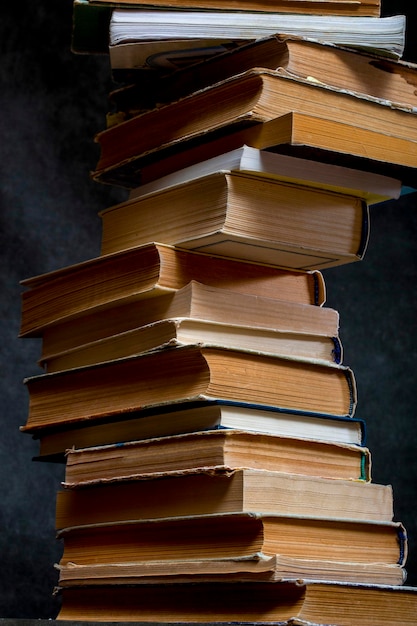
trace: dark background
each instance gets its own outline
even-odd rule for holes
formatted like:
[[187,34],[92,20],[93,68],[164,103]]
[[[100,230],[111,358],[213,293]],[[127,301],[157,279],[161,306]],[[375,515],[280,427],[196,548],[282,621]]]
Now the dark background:
[[[42,372],[36,364],[40,349],[38,340],[18,339],[20,316],[20,280],[99,255],[100,224],[97,212],[125,198],[124,191],[91,182],[88,173],[96,166],[98,151],[93,135],[104,128],[108,94],[111,84],[107,57],[75,55],[70,52],[72,0],[20,0],[2,3],[0,10],[0,117],[1,355],[0,520],[0,618],[55,618],[59,602],[51,596],[58,576],[53,566],[61,553],[54,533],[55,495],[62,478],[62,466],[32,461],[38,445],[18,430],[27,418],[27,392],[22,382],[25,377]],[[417,586],[417,472],[416,384],[417,350],[416,338],[417,292],[417,193],[372,207],[370,244],[364,262],[325,271],[328,294],[327,304],[339,310],[346,362],[356,374],[359,397],[357,415],[367,422],[368,444],[373,454],[373,482],[393,484],[396,518],[404,523],[409,533],[408,584]],[[382,0],[383,14],[405,13],[408,17],[405,59],[417,62],[416,8],[407,0]]]

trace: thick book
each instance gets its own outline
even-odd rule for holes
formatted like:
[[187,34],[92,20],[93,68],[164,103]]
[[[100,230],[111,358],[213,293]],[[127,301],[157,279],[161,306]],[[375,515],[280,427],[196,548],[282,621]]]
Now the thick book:
[[278,180],[273,177],[249,172],[227,172],[221,171],[136,198],[108,208],[100,213],[102,226],[101,254],[105,255],[121,251],[156,240],[184,249],[253,262],[267,263],[284,267],[307,270],[324,269],[358,261],[364,257],[369,237],[369,211],[367,203],[356,196]]
[[100,419],[73,424],[69,424],[34,431],[33,436],[39,443],[39,451],[38,460],[56,460],[62,462],[66,460],[65,451],[72,448],[78,448],[177,435],[216,430],[244,430],[251,433],[272,434],[295,438],[305,438],[315,441],[340,443],[363,447],[366,443],[366,423],[358,418],[334,416],[284,410],[277,407],[215,400],[183,403],[145,409],[120,416],[108,416]]
[[141,561],[182,560],[214,558],[221,559],[259,559],[278,554],[286,557],[303,559],[361,563],[369,565],[373,563],[404,566],[407,555],[407,537],[404,527],[400,522],[358,521],[346,518],[332,519],[310,516],[249,512],[245,513],[225,513],[139,520],[68,527],[58,531],[57,536],[64,543],[60,565],[126,564]]
[[[389,565],[378,563],[367,564],[351,562],[341,562],[319,559],[315,560],[274,555],[275,556],[235,559],[219,559],[211,558],[200,560],[195,559],[185,560],[146,561],[125,564],[81,565],[69,564],[56,566],[59,571],[59,584],[61,588],[86,587],[101,585],[111,585],[120,588],[130,585],[180,584],[217,583],[229,584],[249,582],[260,583],[270,582],[281,583],[283,579],[292,579],[313,578],[317,580],[360,584],[401,585],[405,582],[407,574],[401,564]],[[299,626],[305,622],[290,622]]]
[[[364,482],[261,470],[238,469],[229,471],[211,470],[207,467],[206,471],[167,477],[158,477],[114,484],[103,484],[99,487],[89,487],[60,491],[58,497],[56,523],[57,528],[138,520],[230,513],[249,513],[255,511],[269,514],[311,516],[327,520],[344,518],[357,521],[391,522],[393,518],[393,499],[391,486]],[[93,501],[88,501],[89,493],[99,507],[96,513]],[[135,504],[123,503],[123,497],[134,500]],[[65,521],[74,521],[68,526]],[[121,511],[118,505],[121,500]]]
[[247,145],[243,145],[238,148],[178,170],[130,190],[129,198],[133,199],[208,175],[223,171],[230,172],[238,172],[262,175],[285,182],[297,184],[328,191],[351,195],[364,200],[369,206],[390,199],[397,199],[401,193],[401,183],[398,179],[369,172],[317,161],[289,156],[255,148]]
[[412,587],[328,582],[318,582],[297,576],[293,579],[269,583],[202,583],[198,584],[115,586],[101,584],[82,588],[74,586],[61,589],[62,606],[58,615],[59,620],[180,622],[197,622],[211,624],[218,622],[239,622],[258,623],[272,622],[280,626],[283,621],[285,626],[324,625],[352,626],[358,624],[362,626],[415,626],[415,617],[417,610],[417,589]]
[[114,360],[157,349],[182,346],[192,343],[211,343],[228,348],[246,349],[292,357],[341,364],[342,360],[342,345],[339,337],[286,332],[271,328],[258,328],[186,318],[174,318],[162,320],[131,330],[77,346],[77,347],[42,357],[40,364],[47,373]]
[[186,49],[183,56],[178,49],[175,54],[178,64],[184,64],[189,57],[193,62],[207,45],[208,41],[212,40],[214,45],[249,41],[281,33],[303,36],[325,42],[371,50],[397,58],[401,57],[404,51],[405,37],[405,16],[395,15],[391,17],[376,17],[287,14],[280,12],[213,11],[192,11],[166,10],[126,9],[120,8],[112,11],[109,29],[109,45],[110,59],[112,67],[120,67],[124,65],[120,52],[120,46],[135,46],[144,42],[150,47],[148,55],[164,55],[164,41],[193,40],[194,54],[190,54],[190,49]]
[[351,119],[337,121],[315,115],[293,111],[266,121],[237,129],[233,119],[226,126],[219,129],[197,131],[191,137],[183,136],[143,152],[139,149],[127,160],[117,161],[106,169],[92,173],[92,177],[99,182],[112,184],[132,189],[155,181],[165,176],[239,148],[244,144],[274,153],[286,154],[311,161],[332,164],[357,170],[370,172],[398,179],[405,185],[415,188],[415,165],[417,161],[417,142],[408,138],[399,138],[380,129],[372,130],[354,124]]
[[[297,77],[283,75],[278,71],[256,68],[224,80],[174,102],[141,114],[98,133],[95,138],[100,148],[100,154],[93,177],[100,178],[104,173],[126,164],[132,165],[132,161],[143,155],[172,146],[179,142],[196,142],[201,135],[215,131],[228,137],[229,133],[270,121],[293,112],[318,118],[331,123],[346,123],[364,131],[375,133],[384,133],[395,139],[410,141],[417,146],[417,117],[409,108],[405,108],[388,101],[366,96]],[[250,141],[242,142],[258,147]],[[237,146],[229,145],[229,151]],[[385,161],[389,161],[388,152]]]
[[[271,33],[270,25],[259,13],[250,17],[262,17],[256,28],[254,21],[243,18],[249,25],[248,37],[243,37],[242,32],[230,31],[226,34],[223,28],[209,36],[204,29],[203,34],[196,38],[191,35],[175,35],[168,40],[173,43],[182,40],[182,48],[193,47],[193,59],[224,50],[231,46],[238,45],[245,41],[281,32],[289,32],[296,35],[301,35],[336,43],[345,43],[360,47],[364,46],[368,49],[376,49],[382,54],[399,58],[404,54],[406,22],[404,15],[395,15],[391,17],[343,16],[303,15],[304,11],[296,15],[300,2],[287,3],[291,13],[286,15],[280,8],[278,14],[276,8],[267,13],[276,19]],[[85,0],[74,0],[73,7],[72,50],[77,53],[109,53],[109,30],[111,17],[114,7]],[[217,11],[230,18],[237,15],[237,11]],[[319,3],[318,12],[322,12],[324,6],[329,7],[329,3]],[[353,2],[348,2],[350,9],[360,4]],[[190,18],[191,10],[183,14]]]
[[[69,527],[112,522],[122,522],[131,519],[154,519],[177,515],[199,515],[213,513],[246,512],[256,510],[271,513],[283,512],[279,507],[283,504],[285,511],[294,508],[294,501],[289,502],[296,494],[302,506],[307,510],[308,493],[300,494],[299,490],[310,487],[314,489],[313,474],[308,476],[305,484],[301,475],[295,476],[293,494],[291,483],[293,474],[284,474],[280,484],[278,474],[273,475],[259,469],[248,471],[244,469],[226,470],[204,468],[199,472],[195,470],[181,474],[164,475],[147,479],[142,474],[137,481],[132,476],[124,479],[84,483],[63,483],[68,488],[57,491],[55,521],[57,529]],[[339,511],[339,500],[345,492],[358,493],[358,497],[370,497],[370,508],[373,497],[372,490],[362,490],[358,487],[345,489],[345,484],[354,485],[369,484],[346,479],[319,479],[319,488],[323,484],[332,488],[321,501]],[[384,512],[390,522],[392,496],[386,491],[386,506]],[[380,504],[373,514],[376,518],[381,509]],[[359,512],[356,501],[351,511]],[[290,490],[289,501],[285,492],[285,488]],[[326,516],[326,504],[321,509]],[[339,492],[339,482],[343,484]]]
[[263,67],[344,89],[384,99],[413,108],[417,106],[415,87],[417,80],[417,67],[415,63],[391,59],[379,55],[300,37],[278,34],[235,47],[196,63],[167,73],[165,63],[158,69],[158,57],[151,57],[152,66],[146,65],[147,58],[137,58],[138,68],[113,69],[114,78],[123,84],[110,92],[109,101],[113,112],[129,117],[162,103],[172,102],[188,94],[255,67]]
[[[229,341],[233,332],[242,342],[245,330],[252,329],[249,335],[253,337],[275,336],[276,341],[282,338],[281,347],[286,339],[294,341],[300,346],[310,336],[309,344],[315,344],[314,337],[326,344],[330,338],[334,343],[334,361],[341,361],[342,357],[339,335],[339,312],[329,307],[312,304],[302,304],[272,297],[265,297],[241,293],[234,290],[215,287],[192,280],[183,287],[171,293],[147,299],[144,303],[140,300],[123,304],[114,303],[104,316],[101,311],[85,313],[75,319],[56,324],[43,330],[41,364],[51,366],[55,358],[68,352],[68,358],[71,352],[82,348],[86,357],[90,350],[87,344],[92,344],[91,351],[106,349],[105,341],[102,346],[99,341],[107,339],[113,347],[125,345],[124,339],[135,338],[139,341],[142,349],[161,341],[162,336],[159,332],[176,332],[173,325],[176,318],[183,331],[187,328],[200,332],[212,330],[219,337],[227,328]],[[277,331],[271,335],[271,329]]]
[[324,291],[322,275],[318,272],[293,271],[271,265],[252,263],[184,250],[157,243],[150,243],[123,252],[100,256],[41,275],[30,278],[20,282],[26,289],[22,294],[20,336],[40,336],[46,327],[90,312],[109,309],[114,304],[121,305],[140,300],[144,301],[161,294],[171,293],[183,287],[193,279],[208,285],[232,289],[237,292],[304,303],[323,303]]
[[[253,432],[223,429],[136,441],[78,449],[69,449],[66,455],[65,487],[74,488],[95,484],[126,481],[134,481],[134,486],[127,487],[127,492],[140,493],[141,489],[163,488],[176,482],[166,481],[155,483],[135,479],[170,476],[189,473],[194,474],[216,473],[218,484],[227,484],[220,478],[243,468],[254,470],[275,471],[344,480],[370,482],[370,451],[363,446],[311,440],[297,437],[288,437]],[[128,498],[127,506],[136,501],[143,507],[145,502],[156,501],[164,509],[168,505],[165,497],[150,494],[149,498]],[[263,490],[259,490],[259,497],[269,497]],[[190,482],[198,483],[201,478],[192,478]],[[202,483],[210,480],[203,476]],[[93,493],[90,488],[85,494]],[[249,478],[257,474],[249,473]],[[104,492],[96,490],[97,495]],[[107,493],[118,493],[114,490]]]
[[265,353],[200,344],[161,349],[98,364],[34,376],[25,380],[29,398],[27,424],[21,428],[27,432],[49,427],[97,419],[107,416],[119,416],[148,407],[187,401],[216,399],[267,404],[285,409],[340,416],[353,416],[356,406],[356,389],[353,371],[347,366],[303,360]]

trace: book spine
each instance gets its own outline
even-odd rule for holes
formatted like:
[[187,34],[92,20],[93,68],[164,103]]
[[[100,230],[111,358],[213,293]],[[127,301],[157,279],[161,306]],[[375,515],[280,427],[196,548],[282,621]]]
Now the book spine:
[[332,351],[333,357],[334,362],[337,364],[341,364],[342,360],[343,356],[342,358],[343,353],[342,346],[340,339],[337,337],[332,337],[333,344],[334,346]]
[[360,260],[364,257],[368,245],[370,230],[370,222],[369,207],[367,203],[363,201],[362,204],[362,225],[361,238],[357,255]]

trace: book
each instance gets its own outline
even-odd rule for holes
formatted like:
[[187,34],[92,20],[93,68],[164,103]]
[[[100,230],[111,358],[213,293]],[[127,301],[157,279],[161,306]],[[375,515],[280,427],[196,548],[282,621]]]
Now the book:
[[237,46],[199,62],[168,72],[166,62],[158,69],[158,59],[163,60],[163,56],[150,57],[151,66],[146,66],[147,58],[139,59],[140,47],[136,61],[137,68],[113,69],[114,78],[123,84],[108,94],[113,113],[123,113],[125,117],[130,117],[144,110],[152,108],[158,104],[172,102],[188,94],[255,67],[263,67],[314,81],[398,103],[415,109],[417,101],[414,87],[417,81],[417,67],[415,63],[392,59],[362,50],[354,50],[338,45],[296,36],[278,34]]
[[353,416],[356,406],[356,389],[353,371],[347,366],[303,360],[264,353],[201,344],[156,350],[99,364],[33,376],[25,380],[29,398],[28,416],[24,431],[31,432],[37,429],[95,419],[111,415],[120,416],[149,407],[194,400],[221,399],[271,405],[287,409],[344,416]]
[[272,434],[291,437],[364,446],[366,442],[366,423],[359,418],[312,414],[298,411],[286,411],[278,407],[216,400],[181,403],[145,409],[120,416],[110,416],[92,421],[33,430],[32,437],[39,442],[38,460],[54,460],[61,462],[66,460],[65,451],[69,449],[169,436],[207,430],[242,429],[249,432]]
[[324,269],[361,260],[365,254],[369,235],[369,210],[366,201],[354,196],[278,180],[272,177],[246,172],[218,172],[114,205],[100,213],[102,224],[101,254],[105,255],[121,251],[156,240],[181,248],[253,262],[269,263],[273,265],[304,270]]
[[417,607],[417,589],[412,587],[326,582],[305,580],[297,576],[297,580],[285,580],[273,583],[202,583],[198,584],[115,586],[106,585],[61,588],[60,593],[62,603],[58,620],[96,620],[170,622],[236,622],[259,623],[272,622],[292,626],[309,624],[348,626],[359,623],[363,626],[414,626]]
[[76,367],[84,366],[130,356],[155,349],[182,346],[192,343],[211,343],[220,346],[252,350],[269,353],[340,364],[342,360],[342,346],[339,336],[333,337],[285,332],[274,329],[259,328],[184,318],[174,318],[161,320],[148,325],[84,344],[61,352],[42,357],[40,364],[46,372],[55,372]]
[[402,585],[405,581],[407,574],[401,566],[375,563],[365,564],[285,557],[277,555],[260,559],[237,559],[171,560],[167,561],[137,562],[130,564],[80,565],[69,564],[55,566],[59,571],[59,584],[61,588],[77,586],[112,585],[120,587],[126,585],[175,584],[222,583],[226,584],[248,582],[280,582],[284,579],[299,579],[311,573],[315,580],[362,584]]
[[[348,123],[360,130],[376,133],[384,133],[391,138],[410,141],[412,146],[417,145],[417,116],[410,111],[385,100],[368,97],[296,77],[284,76],[278,71],[254,68],[189,95],[177,101],[146,112],[100,132],[95,137],[100,149],[100,154],[93,177],[98,178],[106,171],[128,164],[132,168],[132,161],[139,156],[180,143],[195,141],[204,133],[215,131],[228,137],[229,133],[275,119],[293,112],[314,116],[331,123]],[[242,142],[257,147],[262,147],[246,140]],[[223,152],[238,147],[230,144]],[[172,124],[172,118],[176,120],[175,128]],[[383,160],[388,162],[388,154]],[[339,143],[339,138],[336,142],[336,150]]]
[[177,138],[165,145],[158,145],[144,152],[138,150],[126,161],[117,161],[104,170],[92,172],[92,178],[98,182],[121,186],[130,189],[147,184],[172,173],[238,148],[244,144],[271,152],[289,155],[323,163],[329,163],[361,171],[366,171],[399,179],[406,186],[415,187],[415,165],[417,157],[417,143],[409,138],[398,138],[389,133],[357,126],[347,119],[339,122],[323,117],[293,111],[266,122],[260,122],[237,130],[233,120],[220,130],[200,131],[189,137]]
[[[308,14],[345,15],[354,15],[379,16],[381,11],[381,0],[359,0],[353,3],[346,0],[327,0],[318,6],[316,0],[301,0],[294,5],[286,0],[245,0],[241,1],[233,0],[227,4],[227,10],[247,11],[300,13],[304,15]],[[219,0],[149,0],[147,5],[153,7],[187,9],[213,9],[224,10],[224,4]],[[144,3],[140,0],[89,0],[90,4],[107,5],[113,7],[143,7]]]
[[[405,37],[406,21],[404,15],[395,15],[391,17],[333,16],[295,14],[300,3],[291,2],[289,15],[275,9],[267,14],[273,15],[276,21],[272,33],[265,18],[258,11],[258,27],[254,29],[254,20],[250,21],[249,39],[253,39],[278,32],[290,32],[297,35],[302,35],[337,43],[345,42],[357,46],[365,45],[367,49],[376,49],[387,55],[399,58],[403,55],[405,48]],[[100,4],[86,0],[73,0],[73,21],[71,45],[72,52],[109,54],[109,30],[111,17],[114,7],[107,4]],[[195,50],[193,56],[201,55],[202,44],[204,55],[210,54],[210,47],[214,46],[214,55],[221,49],[242,43],[242,32],[229,32],[229,37],[225,37],[225,33],[212,33],[209,39],[205,30],[203,36],[196,39],[189,35],[175,35],[170,41],[182,40],[185,49],[191,38],[192,45]],[[231,17],[236,16],[236,11],[217,12]],[[320,3],[318,9],[320,13],[325,6],[330,7],[328,3]],[[345,6],[349,5],[352,10],[354,3],[346,1]],[[186,11],[185,15],[190,18],[191,11]],[[242,18],[248,23],[248,18]]]
[[[119,522],[125,522],[131,519],[155,519],[178,515],[243,512],[251,511],[251,503],[256,502],[265,513],[284,512],[260,490],[256,496],[256,486],[246,470],[238,470],[228,473],[213,473],[205,472],[145,480],[110,482],[81,489],[65,489],[57,492],[56,513],[56,529],[74,526]],[[264,481],[260,480],[259,485],[271,483],[269,495],[274,494],[273,482],[267,477]],[[180,492],[169,491],[176,488],[181,488]],[[204,497],[196,498],[197,493]],[[351,483],[358,486],[363,483]],[[279,487],[277,491],[279,497]]]
[[[173,481],[148,482],[137,479],[192,473],[203,473],[202,482],[212,484],[210,478],[214,472],[221,477],[219,483],[229,483],[221,478],[242,468],[300,474],[325,478],[371,482],[369,449],[362,446],[312,440],[296,437],[281,436],[245,431],[223,429],[156,438],[80,449],[72,448],[67,451],[64,484],[67,488],[124,480],[133,481],[133,486],[127,487],[126,493],[141,493],[141,489],[147,490],[168,488],[167,498],[150,494],[145,498],[140,497],[128,498],[125,507],[137,502],[142,509],[144,502],[156,501],[164,511],[168,505],[170,485],[176,485]],[[89,498],[94,493],[104,493],[99,489],[95,491],[90,489],[73,498]],[[250,472],[248,478],[255,477],[253,484],[256,488],[256,475]],[[191,478],[190,484],[199,482],[201,478]],[[260,489],[259,497],[266,496],[265,491]],[[113,509],[118,507],[111,507],[110,515],[115,515]],[[90,506],[90,516],[96,507]],[[208,481],[203,475],[209,471]],[[178,492],[184,495],[185,487]],[[117,494],[118,489],[107,493]],[[71,494],[62,497],[72,499]],[[65,526],[76,525],[67,522]],[[188,483],[181,480],[180,485]]]
[[133,199],[211,174],[222,171],[232,172],[255,173],[291,183],[295,183],[318,189],[347,194],[361,198],[370,205],[392,199],[397,199],[401,193],[401,183],[398,179],[369,172],[312,160],[299,158],[258,149],[247,145],[243,145],[236,149],[203,161],[198,162],[130,190],[129,198]]
[[[196,10],[187,12],[173,9],[166,10],[160,9],[156,10],[116,8],[112,11],[109,28],[109,52],[111,67],[123,67],[123,53],[120,46],[135,47],[142,46],[142,56],[164,55],[164,41],[186,40],[203,41],[194,46],[197,50],[197,58],[201,48],[207,47],[207,41],[212,39],[215,46],[219,43],[245,42],[281,33],[306,37],[330,43],[370,50],[396,58],[400,58],[404,52],[405,38],[405,18],[402,14],[389,17],[340,16],[285,13],[279,12],[215,11],[200,11]],[[183,65],[190,56],[189,50],[186,50],[183,58],[178,50],[174,53],[178,64]],[[191,62],[195,62],[196,54],[191,54]],[[146,53],[145,43],[152,46]],[[131,66],[131,58],[127,63]]]
[[260,559],[277,554],[292,558],[371,564],[404,565],[407,553],[407,535],[401,522],[358,521],[347,519],[328,519],[320,517],[249,512],[201,515],[97,524],[64,528],[57,532],[57,537],[62,540],[63,550],[59,565],[127,564],[144,561],[183,560],[212,558],[221,559]]
[[[223,471],[208,468],[204,471],[166,477],[144,478],[131,482],[104,484],[94,488],[87,487],[60,491],[56,520],[57,528],[71,527],[63,524],[67,519],[75,522],[71,526],[124,522],[134,519],[140,520],[231,513],[249,513],[256,511],[269,514],[311,516],[328,520],[346,518],[357,521],[391,522],[393,518],[393,503],[392,490],[390,486],[360,481],[337,479],[273,471],[242,469]],[[118,509],[118,498],[134,497],[136,504],[121,504],[122,510]],[[98,510],[95,515],[93,503],[87,500],[90,494],[98,504]],[[83,502],[87,508],[83,511]],[[133,515],[138,509],[138,516]],[[117,512],[111,513],[115,507]]]
[[144,301],[161,294],[171,293],[185,286],[191,280],[196,280],[208,285],[232,289],[239,293],[286,299],[297,302],[315,304],[322,303],[324,294],[322,276],[318,273],[299,272],[264,264],[251,263],[195,252],[177,249],[171,246],[157,243],[150,243],[123,252],[100,256],[21,281],[26,290],[22,294],[20,336],[40,336],[46,327],[90,312],[106,310],[115,304],[120,305],[140,300]]
[[[176,318],[188,318],[191,324],[208,322],[218,326],[218,331],[232,323],[242,327],[251,327],[254,333],[259,329],[276,329],[288,337],[295,335],[302,337],[308,335],[331,338],[335,340],[334,350],[341,346],[339,336],[339,314],[337,310],[319,304],[302,304],[272,297],[265,297],[241,293],[234,290],[215,287],[192,280],[183,287],[170,293],[148,299],[144,304],[141,300],[123,304],[114,303],[111,307],[111,314],[103,315],[100,311],[83,314],[75,319],[58,323],[43,330],[41,356],[40,362],[51,361],[54,356],[76,349],[84,345],[143,327]],[[321,283],[323,290],[325,285]]]

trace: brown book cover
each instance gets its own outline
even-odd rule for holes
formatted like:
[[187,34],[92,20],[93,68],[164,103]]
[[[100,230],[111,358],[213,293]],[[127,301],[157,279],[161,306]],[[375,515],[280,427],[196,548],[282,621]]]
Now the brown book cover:
[[196,622],[210,624],[217,622],[283,623],[287,626],[299,626],[304,624],[350,626],[355,623],[364,626],[414,626],[417,609],[417,589],[412,587],[392,587],[384,585],[364,585],[306,580],[296,580],[267,583],[235,583],[199,584],[116,586],[97,585],[84,588],[71,587],[62,589],[62,607],[58,616],[58,620],[76,620],[176,622]]
[[311,304],[322,304],[324,297],[324,283],[322,275],[318,272],[293,271],[271,265],[252,263],[195,252],[177,249],[171,246],[157,243],[149,243],[126,251],[93,258],[83,262],[24,280],[20,283],[26,288],[22,295],[21,323],[20,336],[41,336],[43,329],[54,324],[94,311],[104,311],[115,304],[120,305],[174,292],[194,280],[213,286],[232,289],[238,292]]
[[134,356],[89,366],[40,375],[24,380],[30,397],[27,424],[21,428],[27,432],[58,425],[89,421],[107,416],[120,416],[152,406],[161,406],[187,401],[218,399],[272,405],[284,409],[340,416],[353,416],[357,402],[355,380],[352,370],[346,366],[298,359],[263,353],[206,345],[190,345],[176,348],[164,348]]
[[[293,353],[301,355],[299,351],[303,347],[312,357],[314,348],[323,347],[322,357],[329,357],[336,362],[342,362],[342,348],[339,337],[339,312],[329,307],[298,303],[287,300],[242,293],[234,290],[215,287],[192,280],[182,288],[171,293],[125,304],[114,303],[105,315],[100,312],[88,312],[71,320],[58,323],[44,329],[42,335],[42,352],[40,364],[52,372],[68,358],[73,363],[84,363],[113,358],[148,349],[166,341],[184,341],[186,335],[207,339],[209,333],[216,336],[216,341],[238,342],[253,342],[252,347],[262,341],[273,339],[283,347],[288,344],[288,351],[293,345]],[[333,344],[329,355],[330,339]]]
[[[134,480],[135,487],[131,491],[145,489],[143,481],[137,479],[212,472],[231,474],[240,469],[275,471],[329,478],[356,481],[370,481],[370,452],[365,447],[324,441],[316,441],[305,438],[279,436],[265,433],[223,429],[129,442],[105,446],[101,445],[82,449],[69,449],[66,455],[65,486],[75,488],[87,485]],[[165,506],[165,499],[157,496],[156,500]],[[136,502],[145,502],[146,498],[134,498]],[[150,490],[153,484],[158,488],[156,483],[147,482]],[[88,493],[95,493],[89,490],[82,497],[88,498]],[[159,486],[174,484],[166,481]]]
[[126,119],[158,104],[172,102],[193,92],[255,67],[269,68],[280,72],[370,96],[387,100],[412,108],[417,106],[415,89],[417,82],[417,64],[394,59],[362,50],[357,50],[296,36],[278,34],[234,47],[201,61],[168,73],[165,66],[158,67],[158,58],[152,57],[152,66],[147,65],[147,57],[139,58],[141,46],[137,46],[136,68],[113,69],[114,77],[126,84],[110,92],[109,99],[113,112],[123,113]]
[[[56,526],[61,528],[102,523],[126,522],[132,519],[146,519],[227,513],[246,513],[254,511],[285,515],[306,515],[327,519],[346,518],[358,521],[390,522],[393,518],[392,487],[353,479],[338,479],[333,476],[327,478],[308,474],[309,468],[308,462],[304,464],[303,449],[300,444],[300,468],[298,474],[266,469],[261,467],[273,467],[272,463],[259,464],[259,469],[248,469],[217,465],[198,468],[196,463],[192,470],[175,473],[137,474],[134,469],[122,471],[100,471],[101,466],[93,461],[91,472],[73,467],[66,471],[64,490],[59,492],[57,503]],[[124,459],[113,449],[113,457],[123,463]],[[275,468],[291,466],[277,462]],[[94,450],[88,458],[94,459]],[[256,439],[252,438],[255,448]],[[323,456],[322,465],[326,462]]]
[[283,332],[272,328],[261,329],[233,324],[224,324],[187,318],[166,319],[135,329],[77,346],[77,347],[47,356],[43,356],[41,364],[46,372],[55,372],[66,369],[94,364],[135,355],[151,350],[182,346],[192,343],[211,343],[228,348],[247,349],[286,356],[340,364],[342,360],[342,346],[338,336],[311,335],[304,333]]
[[139,197],[109,208],[101,213],[102,225],[101,254],[108,254],[121,251],[156,240],[184,249],[254,262],[267,263],[278,266],[305,270],[324,269],[361,260],[365,254],[369,233],[369,213],[367,203],[353,195],[278,180],[273,177],[246,172],[218,172]]
[[278,554],[286,557],[310,560],[324,560],[367,564],[404,565],[407,555],[407,537],[403,526],[400,522],[359,521],[347,518],[331,519],[313,516],[249,512],[173,517],[150,520],[131,520],[127,522],[94,524],[83,526],[70,527],[60,530],[57,535],[64,545],[60,565],[103,565],[170,560],[241,559],[260,559]]

